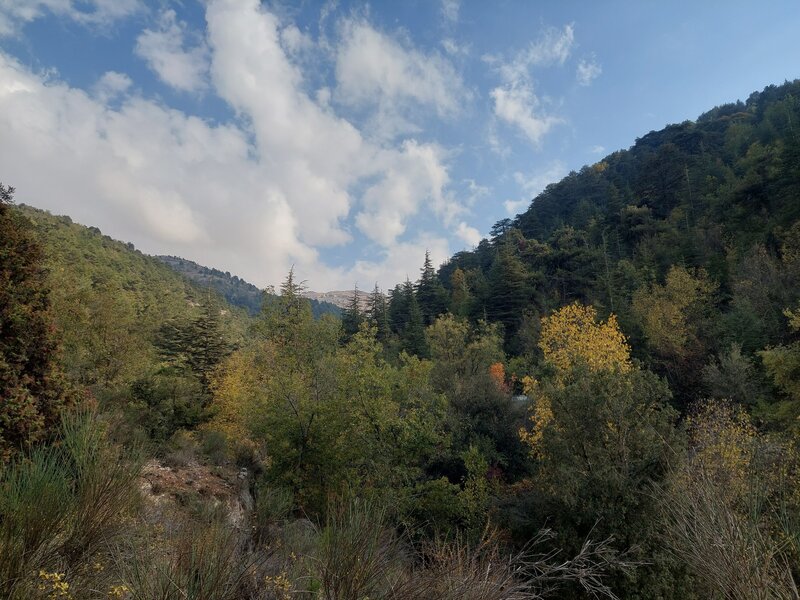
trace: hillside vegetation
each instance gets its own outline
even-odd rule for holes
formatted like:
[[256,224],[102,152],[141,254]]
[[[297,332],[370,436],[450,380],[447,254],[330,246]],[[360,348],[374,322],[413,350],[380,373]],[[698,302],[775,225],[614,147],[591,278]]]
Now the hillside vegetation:
[[[192,281],[202,286],[214,289],[229,303],[234,306],[245,308],[252,317],[260,312],[264,299],[264,291],[236,276],[216,269],[205,267],[187,259],[173,256],[157,256],[157,258]],[[328,302],[311,299],[312,312],[317,319],[324,314],[341,315],[341,309],[337,306]]]
[[547,188],[522,215],[495,224],[491,237],[436,269],[426,255],[417,282],[401,282],[386,296],[376,287],[365,305],[356,295],[340,316],[315,316],[293,271],[252,318],[152,258],[59,216],[11,204],[13,190],[0,186],[0,389],[9,399],[0,411],[0,595],[10,598],[173,598],[275,600],[626,598],[701,599],[796,598],[800,564],[800,168],[800,82],[790,82],[654,133]]

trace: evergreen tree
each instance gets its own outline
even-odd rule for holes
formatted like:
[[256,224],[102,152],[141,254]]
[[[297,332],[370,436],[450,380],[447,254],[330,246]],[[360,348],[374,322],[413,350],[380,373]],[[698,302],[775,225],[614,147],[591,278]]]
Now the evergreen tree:
[[457,268],[452,274],[450,280],[452,291],[450,306],[450,312],[454,315],[461,317],[467,317],[470,309],[471,297],[467,280],[466,275],[462,269]]
[[376,283],[373,291],[369,297],[369,304],[367,312],[371,325],[376,328],[376,337],[380,342],[384,343],[389,339],[390,331],[388,309],[385,297]]
[[524,265],[516,254],[510,243],[506,242],[499,245],[493,266],[489,275],[489,292],[486,304],[486,309],[489,319],[503,324],[505,332],[506,347],[516,333],[531,295],[527,273]]
[[399,335],[405,329],[406,325],[409,321],[409,298],[405,291],[405,286],[402,284],[397,284],[389,293],[388,319],[391,331]]
[[29,224],[11,208],[14,189],[0,184],[0,464],[14,453],[44,438],[57,423],[62,409],[75,400],[75,394],[69,388],[57,364],[58,346],[49,312],[49,291],[46,285],[46,273],[42,265],[44,257],[41,248],[32,235]]
[[407,280],[403,288],[403,292],[408,308],[408,320],[401,333],[401,348],[410,354],[422,357],[426,357],[428,353],[423,316],[412,284]]
[[193,374],[201,384],[204,394],[203,402],[210,400],[210,380],[214,369],[233,349],[225,339],[220,320],[220,306],[209,297],[203,305],[199,316],[186,323],[168,323],[163,326],[156,343],[163,357],[175,367],[187,370]]
[[358,332],[361,325],[364,320],[364,315],[362,312],[359,301],[359,292],[357,284],[354,289],[348,305],[342,312],[342,334],[343,342],[347,342]]
[[447,298],[446,292],[439,279],[432,265],[429,251],[426,250],[424,264],[421,270],[421,276],[416,288],[416,298],[423,318],[423,322],[426,326],[432,324],[438,316],[447,311]]

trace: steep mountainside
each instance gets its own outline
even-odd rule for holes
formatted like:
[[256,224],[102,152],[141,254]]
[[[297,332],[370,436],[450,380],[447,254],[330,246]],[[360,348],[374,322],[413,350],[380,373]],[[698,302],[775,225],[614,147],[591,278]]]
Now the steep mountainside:
[[[507,351],[519,355],[536,351],[538,317],[575,300],[595,305],[603,313],[616,313],[638,356],[666,375],[681,396],[693,385],[702,394],[692,362],[729,351],[733,343],[750,356],[769,345],[785,342],[789,330],[784,312],[800,300],[800,80],[753,93],[747,100],[716,107],[693,121],[686,121],[643,136],[628,150],[618,151],[546,188],[524,213],[494,225],[490,239],[485,239],[473,250],[458,253],[437,272],[450,294],[452,311],[476,321],[484,317],[504,325]],[[669,343],[670,330],[678,337]]]

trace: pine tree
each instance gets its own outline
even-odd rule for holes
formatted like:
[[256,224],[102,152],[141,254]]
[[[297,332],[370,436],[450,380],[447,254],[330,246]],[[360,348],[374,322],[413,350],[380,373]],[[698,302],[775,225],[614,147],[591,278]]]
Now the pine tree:
[[343,309],[342,316],[342,333],[343,341],[347,342],[358,332],[361,325],[364,320],[364,316],[361,309],[359,301],[359,291],[356,284],[347,307]]
[[17,215],[11,206],[14,189],[0,184],[0,464],[15,453],[46,437],[59,420],[62,409],[75,401],[76,395],[67,384],[57,362],[59,349],[49,311],[49,298],[43,261],[43,251],[34,238],[27,221]]
[[452,274],[450,280],[452,292],[450,306],[450,312],[454,315],[461,317],[465,317],[469,314],[471,298],[467,281],[466,275],[462,269],[456,268]]
[[163,358],[174,367],[187,370],[195,376],[202,386],[204,394],[203,404],[210,400],[210,379],[215,368],[232,350],[231,345],[225,340],[220,319],[220,306],[208,296],[202,307],[200,315],[187,323],[168,322],[162,327],[156,343]]
[[421,277],[417,285],[416,292],[416,296],[419,307],[423,317],[423,322],[426,326],[432,324],[438,316],[447,311],[447,294],[438,277],[432,265],[429,251],[426,251],[424,263],[421,272]]
[[529,301],[531,293],[528,281],[529,277],[524,265],[516,254],[510,243],[504,242],[499,245],[489,277],[489,293],[486,305],[486,309],[489,320],[501,322],[505,329],[505,337],[507,345],[516,333],[523,316],[523,312]]
[[423,316],[412,284],[407,280],[403,288],[403,292],[408,308],[408,321],[403,329],[401,333],[401,348],[410,354],[422,357],[426,357],[428,353]]
[[376,283],[373,291],[369,297],[368,313],[370,324],[376,328],[376,337],[380,342],[384,343],[388,340],[390,333],[388,310],[386,299]]
[[409,320],[409,307],[408,297],[404,290],[404,284],[397,284],[389,293],[388,319],[391,331],[399,335],[404,329]]

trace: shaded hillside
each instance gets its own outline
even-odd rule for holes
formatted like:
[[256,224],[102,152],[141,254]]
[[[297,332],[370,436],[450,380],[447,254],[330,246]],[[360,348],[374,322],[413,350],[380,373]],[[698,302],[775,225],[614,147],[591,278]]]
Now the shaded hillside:
[[[218,292],[232,305],[244,308],[253,316],[257,315],[260,311],[263,300],[263,291],[254,285],[242,279],[235,275],[212,268],[205,267],[187,259],[173,256],[156,256],[156,258],[196,283],[203,286],[212,288]],[[310,298],[313,315],[318,318],[323,314],[331,314],[338,316],[342,313],[339,307],[329,302],[320,301]]]
[[[680,397],[702,393],[692,362],[727,352],[736,343],[748,354],[786,340],[788,329],[783,311],[800,300],[800,223],[800,80],[754,92],[747,100],[716,107],[693,121],[676,124],[643,136],[628,150],[618,151],[546,188],[524,213],[494,225],[491,238],[482,240],[475,250],[458,253],[437,272],[450,295],[450,310],[476,321],[485,316],[505,327],[506,349],[516,355],[535,354],[538,317],[575,300],[595,305],[604,313],[616,312],[638,355],[667,376]],[[660,310],[666,329],[684,328],[670,350],[653,320]],[[674,314],[678,322],[669,324],[666,314]]]

